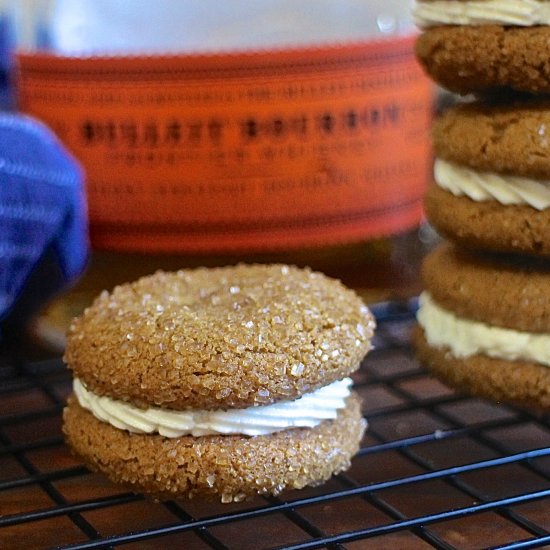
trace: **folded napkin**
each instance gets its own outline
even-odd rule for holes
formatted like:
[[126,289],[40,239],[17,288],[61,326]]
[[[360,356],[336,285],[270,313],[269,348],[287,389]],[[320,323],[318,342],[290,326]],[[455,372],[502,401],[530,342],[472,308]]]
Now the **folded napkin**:
[[83,187],[84,175],[80,167],[50,130],[32,118],[16,114],[0,114],[0,319],[3,326],[20,326],[48,299],[75,280],[85,267],[88,255],[87,213]]

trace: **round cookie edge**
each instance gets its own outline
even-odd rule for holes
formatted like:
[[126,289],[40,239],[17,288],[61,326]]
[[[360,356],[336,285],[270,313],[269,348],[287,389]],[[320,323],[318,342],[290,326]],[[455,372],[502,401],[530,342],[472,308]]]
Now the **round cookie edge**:
[[297,489],[322,483],[335,474],[348,468],[352,457],[356,454],[366,426],[361,411],[360,399],[354,392],[335,420],[323,422],[313,429],[299,428],[264,436],[248,437],[242,436],[206,436],[199,438],[188,436],[170,439],[157,435],[130,434],[102,422],[85,410],[71,397],[64,411],[63,431],[68,444],[90,469],[104,473],[112,482],[124,485],[137,492],[143,492],[159,499],[190,498],[194,497],[221,498],[223,502],[236,501],[259,494],[277,494],[284,489]]

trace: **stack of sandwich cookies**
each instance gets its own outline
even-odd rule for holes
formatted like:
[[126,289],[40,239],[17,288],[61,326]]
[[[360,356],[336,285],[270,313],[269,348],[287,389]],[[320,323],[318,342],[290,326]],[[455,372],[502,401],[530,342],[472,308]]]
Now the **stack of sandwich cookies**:
[[421,296],[416,341],[418,354],[428,367],[450,385],[488,398],[546,411],[550,410],[550,362],[546,352],[550,313],[550,62],[550,0],[416,0],[414,16],[421,30],[416,49],[420,62],[435,82],[453,92],[469,96],[439,116],[433,125],[434,177],[425,199],[427,217],[434,227],[453,244],[445,243],[427,258],[422,272],[426,292]]
[[477,96],[478,100],[453,107],[434,123],[433,141],[436,158],[433,184],[429,189],[426,200],[426,210],[431,223],[446,237],[468,247],[541,256],[550,256],[550,48],[550,0],[417,0],[414,9],[415,21],[422,31],[416,43],[417,56],[427,73],[439,84],[450,91]]
[[317,484],[348,467],[364,433],[365,423],[349,377],[368,352],[374,328],[374,318],[360,299],[341,284],[318,273],[282,265],[186,270],[175,273],[158,273],[102,294],[70,328],[65,359],[74,374],[74,392],[64,413],[64,432],[71,447],[93,469],[103,472],[112,480],[159,498],[210,496],[229,502],[260,494],[276,494],[285,489]]

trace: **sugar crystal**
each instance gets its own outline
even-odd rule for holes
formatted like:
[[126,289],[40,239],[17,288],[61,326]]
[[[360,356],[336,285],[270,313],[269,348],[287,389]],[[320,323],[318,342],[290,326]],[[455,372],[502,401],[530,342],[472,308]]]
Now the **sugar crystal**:
[[211,474],[207,476],[206,481],[209,487],[213,487],[214,483],[216,479],[216,475],[215,474]]
[[300,362],[292,366],[291,371],[291,375],[296,377],[301,375],[304,371],[305,367],[303,363]]

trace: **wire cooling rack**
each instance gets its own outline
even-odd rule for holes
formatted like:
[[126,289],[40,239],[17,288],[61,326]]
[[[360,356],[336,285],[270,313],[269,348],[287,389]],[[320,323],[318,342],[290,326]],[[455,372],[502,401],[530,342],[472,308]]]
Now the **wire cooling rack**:
[[284,493],[279,496],[226,505],[198,500],[155,503],[139,495],[123,491],[79,464],[64,444],[61,434],[61,412],[70,388],[70,377],[59,359],[36,361],[4,359],[0,367],[0,549],[64,548],[69,549],[107,548],[264,549],[328,549],[411,548],[467,549],[472,548],[526,549],[550,546],[550,421],[523,411],[458,394],[431,378],[415,360],[408,340],[415,304],[387,303],[374,306],[379,322],[375,348],[355,377],[357,389],[362,396],[369,429],[350,470],[318,487]]

